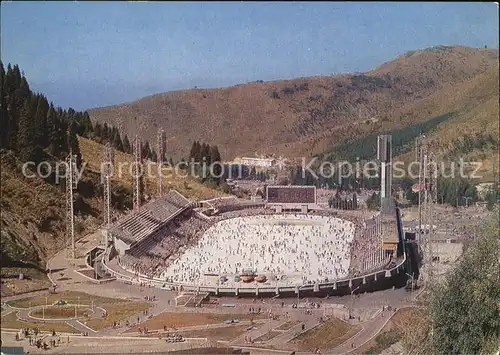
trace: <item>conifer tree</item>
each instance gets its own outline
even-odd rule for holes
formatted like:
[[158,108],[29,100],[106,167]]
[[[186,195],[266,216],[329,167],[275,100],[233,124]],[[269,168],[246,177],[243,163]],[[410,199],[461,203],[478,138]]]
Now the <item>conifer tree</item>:
[[196,162],[201,162],[202,158],[202,147],[199,141],[196,141],[196,146],[194,160]]
[[131,153],[131,145],[127,135],[125,135],[123,141],[123,151],[126,153]]
[[211,163],[217,162],[221,162],[221,156],[219,151],[217,145],[215,145],[210,148],[210,157]]
[[200,162],[204,162],[205,164],[210,165],[210,148],[208,144],[203,143],[201,146],[201,150],[200,155],[201,159]]
[[97,122],[94,127],[94,140],[95,140],[100,143],[102,142],[102,126]]
[[157,160],[157,154],[155,150],[151,150],[151,154],[150,159],[154,162],[158,161]]
[[117,129],[114,134],[113,145],[113,146],[115,149],[123,152],[123,144],[119,133]]
[[35,121],[35,139],[34,144],[36,145],[41,149],[48,145],[48,141],[47,132],[48,132],[47,125],[47,114],[49,109],[49,105],[47,99],[42,95],[37,95],[37,104],[35,114],[33,117]]
[[21,159],[25,161],[33,161],[36,152],[34,142],[35,134],[35,130],[34,121],[30,114],[32,110],[32,106],[35,104],[36,106],[36,97],[34,97],[29,100],[25,101],[20,114],[19,129],[17,138],[18,144],[18,152]]
[[57,125],[57,121],[56,112],[52,103],[51,102],[49,110],[47,114],[47,138],[48,142],[49,152],[53,155],[57,153],[58,144],[57,140],[58,140],[57,136],[58,132],[57,133],[58,127],[55,125]]
[[4,89],[5,75],[6,75],[4,67],[2,62],[0,60],[0,128],[1,126],[0,133],[0,148],[9,148],[9,134],[10,130],[9,125],[9,120],[7,108],[7,104],[6,95]]
[[108,142],[109,142],[110,138],[110,130],[107,124],[108,123],[104,123],[102,127],[102,136],[101,134],[102,139],[102,143],[104,144]]
[[79,170],[81,166],[83,161],[82,162],[82,157],[81,153],[77,136],[77,131],[78,127],[77,123],[73,120],[69,125],[69,128],[67,132],[68,142],[68,147],[71,152],[76,155],[76,163]]
[[[29,99],[29,97],[33,95],[32,94],[28,83],[25,77],[21,77],[17,78],[17,76],[14,80],[14,81],[19,83],[20,84],[16,84],[15,90],[13,93],[15,97],[15,104],[19,111],[22,107],[25,101]],[[13,75],[18,75],[17,72],[13,72],[16,73]]]
[[220,183],[221,178],[222,168],[219,163],[221,162],[221,157],[217,146],[215,145],[211,147],[210,148],[210,164],[218,163],[214,165],[213,165],[212,169],[213,173],[213,180],[217,182],[218,183]]
[[189,154],[189,161],[193,161],[195,159],[196,155],[197,144],[194,140]]
[[90,138],[93,131],[93,126],[88,113],[86,110],[82,115],[81,122],[82,127],[83,127],[82,131],[82,135],[87,138]]
[[142,150],[141,155],[143,159],[150,159],[151,157],[151,151],[150,146],[148,141],[146,141],[142,146]]

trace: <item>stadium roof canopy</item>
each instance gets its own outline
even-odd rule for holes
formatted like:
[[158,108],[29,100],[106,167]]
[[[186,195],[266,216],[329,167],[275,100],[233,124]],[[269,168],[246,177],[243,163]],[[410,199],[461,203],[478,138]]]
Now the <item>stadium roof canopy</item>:
[[139,210],[128,215],[114,223],[109,230],[110,234],[128,244],[131,244],[139,242],[163,226],[169,221],[190,206],[191,202],[175,190],[171,190],[169,193],[162,197],[143,205]]

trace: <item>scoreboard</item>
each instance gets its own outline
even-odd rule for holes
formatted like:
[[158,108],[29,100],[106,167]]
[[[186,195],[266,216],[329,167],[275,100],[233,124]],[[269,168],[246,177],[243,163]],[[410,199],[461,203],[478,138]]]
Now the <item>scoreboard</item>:
[[316,204],[316,186],[267,186],[267,202],[273,204],[271,203],[280,204]]

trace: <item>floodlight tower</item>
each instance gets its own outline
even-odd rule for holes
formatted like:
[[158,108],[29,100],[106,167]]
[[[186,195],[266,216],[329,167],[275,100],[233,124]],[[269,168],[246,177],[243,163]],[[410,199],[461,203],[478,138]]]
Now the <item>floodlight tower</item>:
[[391,199],[392,179],[392,135],[379,135],[377,141],[377,158],[380,163],[380,185],[381,183],[380,198],[381,200],[386,199]]
[[162,170],[165,152],[165,132],[161,127],[158,131],[157,138],[157,155],[158,183],[158,187],[157,194],[158,192],[158,197],[162,197],[163,195],[163,172]]
[[103,171],[102,182],[104,185],[104,223],[107,229],[111,224],[111,177],[113,176],[114,156],[114,150],[110,143],[106,143],[104,151],[104,167]]
[[418,142],[419,162],[419,217],[418,240],[420,246],[423,253],[423,259],[426,272],[426,283],[431,286],[434,276],[433,263],[433,243],[435,231],[434,225],[435,211],[435,206],[437,202],[437,182],[438,170],[434,153],[429,148],[425,136],[421,136]]
[[67,211],[66,218],[66,228],[68,236],[71,241],[71,256],[74,262],[75,258],[75,250],[74,215],[74,200],[73,191],[77,189],[78,182],[78,178],[76,160],[76,155],[71,152],[66,158],[66,205]]
[[139,210],[141,202],[140,179],[140,174],[142,174],[142,160],[141,143],[140,139],[138,135],[136,135],[134,140],[133,147],[133,155],[134,159],[133,166],[133,209],[135,211]]

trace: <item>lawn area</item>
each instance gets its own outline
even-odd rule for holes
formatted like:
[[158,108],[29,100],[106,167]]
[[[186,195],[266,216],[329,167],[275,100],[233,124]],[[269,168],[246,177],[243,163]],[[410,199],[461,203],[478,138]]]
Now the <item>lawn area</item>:
[[120,322],[125,320],[128,318],[151,307],[151,303],[147,302],[133,303],[135,302],[126,302],[110,304],[105,307],[107,314],[106,318],[92,319],[84,323],[94,330],[100,330],[112,326],[116,322]]
[[282,332],[276,331],[270,331],[255,339],[252,340],[255,342],[266,342],[270,340],[279,335],[283,334]]
[[300,323],[300,321],[296,320],[292,320],[294,321],[287,321],[287,322],[280,325],[279,327],[275,328],[275,330],[279,330],[286,331],[292,328]]
[[179,334],[186,338],[207,338],[214,341],[229,341],[234,339],[242,335],[247,331],[248,325],[234,325],[226,327],[210,328],[199,330],[187,331],[183,331],[175,332],[175,334]]
[[34,328],[38,328],[42,331],[52,331],[68,333],[79,333],[76,330],[67,324],[63,323],[37,323],[27,322],[21,321],[17,319],[16,312],[12,312],[6,316],[1,318],[1,325],[3,329],[10,328],[15,329]]
[[236,319],[240,321],[247,321],[266,318],[265,314],[258,315],[244,314],[226,314],[204,313],[173,313],[165,312],[154,317],[140,324],[135,326],[128,331],[133,332],[137,332],[139,327],[143,328],[146,327],[150,330],[163,330],[164,326],[168,328],[178,328],[201,325],[222,323],[227,320]]
[[318,326],[303,333],[289,343],[296,350],[310,352],[317,348],[323,351],[326,351],[339,345],[354,335],[358,331],[358,327],[354,327],[343,321],[336,318],[331,318],[323,324]]
[[398,342],[401,338],[400,333],[394,330],[382,332],[375,337],[374,342],[375,344],[362,353],[365,355],[375,355],[380,354],[383,350],[387,349],[392,345]]
[[185,305],[192,297],[191,295],[182,295],[184,296],[179,296],[175,298],[176,305],[181,306]]
[[47,296],[41,296],[31,297],[23,299],[10,301],[6,303],[12,307],[23,308],[30,308],[30,302],[32,307],[37,306],[45,305],[47,300],[47,305],[52,305],[59,300],[63,300],[70,304],[74,304],[91,305],[92,300],[97,306],[119,302],[122,301],[118,299],[102,297],[90,295],[82,292],[71,291],[52,294],[47,294]]
[[[75,317],[75,307],[71,306],[50,306],[46,307],[45,311],[42,309],[38,309],[32,312],[31,316],[39,318],[56,319],[71,318]],[[92,311],[86,307],[77,307],[77,317],[86,317],[92,313]]]

